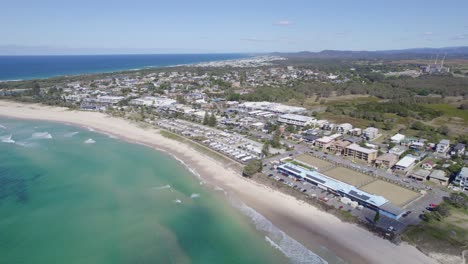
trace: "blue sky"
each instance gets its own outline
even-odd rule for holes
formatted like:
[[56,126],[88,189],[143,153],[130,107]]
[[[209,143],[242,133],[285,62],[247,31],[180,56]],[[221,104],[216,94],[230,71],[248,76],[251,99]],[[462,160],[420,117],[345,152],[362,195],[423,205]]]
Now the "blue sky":
[[332,1],[261,1],[249,0],[226,1],[202,0],[180,1],[135,0],[131,1],[109,0],[79,1],[57,0],[3,0],[0,4],[0,54],[85,54],[108,53],[198,53],[221,52],[319,51],[325,49],[356,50],[376,50],[427,47],[468,46],[468,1],[437,1],[427,0],[385,1],[381,0],[365,1],[354,0]]

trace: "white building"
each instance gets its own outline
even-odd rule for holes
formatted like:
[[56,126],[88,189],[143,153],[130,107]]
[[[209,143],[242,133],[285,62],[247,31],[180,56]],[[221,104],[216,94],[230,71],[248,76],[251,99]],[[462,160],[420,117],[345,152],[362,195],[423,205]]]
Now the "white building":
[[312,117],[305,116],[293,114],[286,114],[279,116],[278,121],[278,122],[287,124],[291,125],[302,126],[302,127],[310,125],[314,122],[316,121],[316,119]]
[[464,191],[468,190],[468,167],[463,167],[457,175],[454,181],[453,182],[454,184],[460,186]]
[[397,134],[391,137],[391,142],[397,144],[398,144],[403,140],[405,139],[405,135],[399,134]]
[[346,133],[350,130],[354,128],[353,127],[351,124],[348,123],[344,123],[337,126],[337,131],[341,133]]
[[264,101],[265,102],[245,102],[237,106],[241,109],[246,109],[247,111],[258,110],[262,110],[285,114],[288,113],[300,113],[305,111],[306,109],[302,107],[289,106],[277,103],[268,102]]
[[377,128],[373,127],[369,127],[365,129],[364,128],[363,135],[366,139],[371,140],[375,139],[378,135],[379,131]]
[[416,158],[412,157],[407,155],[396,163],[395,166],[395,170],[398,171],[403,172],[405,173],[409,171],[415,166],[416,162]]
[[446,153],[449,149],[450,145],[450,141],[448,139],[444,139],[440,141],[438,145],[437,143],[436,151],[440,153]]
[[138,105],[143,106],[141,105],[152,107],[167,107],[176,104],[176,100],[168,98],[164,96],[158,97],[154,97],[149,96],[142,98],[134,99],[129,102],[129,104]]
[[115,104],[123,100],[126,97],[120,96],[101,96],[97,98],[96,101],[100,103],[111,104]]

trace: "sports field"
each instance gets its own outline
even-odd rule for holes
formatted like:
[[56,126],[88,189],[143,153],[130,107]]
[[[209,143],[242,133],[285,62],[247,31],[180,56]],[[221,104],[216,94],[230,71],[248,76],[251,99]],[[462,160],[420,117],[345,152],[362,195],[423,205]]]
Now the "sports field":
[[337,167],[330,170],[324,171],[323,174],[338,180],[349,184],[358,187],[371,181],[374,179],[373,177],[353,170],[342,167]]
[[332,165],[330,162],[317,158],[309,154],[304,153],[295,157],[295,161],[296,160],[316,168],[319,170],[329,167]]
[[375,181],[370,183],[359,188],[364,191],[369,193],[379,195],[384,197],[396,205],[401,206],[405,204],[418,197],[419,195],[418,193],[408,189],[401,187],[397,185],[380,180]]

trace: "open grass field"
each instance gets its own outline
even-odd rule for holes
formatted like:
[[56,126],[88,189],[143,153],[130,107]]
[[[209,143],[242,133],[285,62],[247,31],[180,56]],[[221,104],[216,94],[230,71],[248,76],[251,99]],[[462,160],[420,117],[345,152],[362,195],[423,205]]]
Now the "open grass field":
[[468,122],[468,111],[459,109],[455,106],[448,104],[428,104],[426,106],[432,109],[442,111],[445,117],[454,118],[459,118],[465,121],[466,122]]
[[379,195],[384,197],[396,205],[401,206],[405,204],[418,197],[420,194],[411,190],[398,186],[397,185],[380,180],[375,181],[361,187],[360,189],[369,193]]
[[324,171],[323,174],[338,180],[349,184],[358,187],[370,182],[371,181],[375,179],[371,176],[362,173],[349,169],[341,167],[337,167],[330,170]]
[[302,154],[295,157],[295,160],[303,163],[310,166],[310,167],[314,167],[318,169],[319,171],[326,168],[331,166],[332,165],[330,162],[323,160],[322,160],[311,155],[304,153],[306,154]]

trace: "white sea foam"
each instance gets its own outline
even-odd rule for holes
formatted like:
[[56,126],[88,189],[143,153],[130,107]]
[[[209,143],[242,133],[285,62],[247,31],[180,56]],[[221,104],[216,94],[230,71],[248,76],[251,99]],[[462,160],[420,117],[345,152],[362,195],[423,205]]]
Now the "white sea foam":
[[273,247],[279,250],[294,263],[303,264],[307,263],[318,264],[323,264],[327,262],[295,240],[287,235],[281,230],[275,226],[267,219],[265,217],[243,203],[234,199],[230,199],[231,203],[245,215],[249,217],[255,225],[256,229],[267,234],[265,238]]
[[200,194],[196,193],[194,193],[190,196],[192,199],[196,199],[200,197]]
[[94,132],[95,130],[94,129],[90,127],[86,127],[89,131]]
[[80,132],[68,132],[70,133],[65,133],[64,136],[65,137],[69,138],[74,136],[78,134]]
[[179,199],[175,199],[177,200],[174,200],[174,202],[179,204],[183,202]]
[[16,142],[12,139],[12,135],[11,134],[8,136],[4,136],[0,137],[0,141],[4,143],[14,143]]
[[96,143],[96,141],[90,138],[86,140],[83,142],[86,144],[92,144]]
[[0,129],[7,129],[7,127],[3,125],[0,124]]
[[160,186],[152,187],[153,190],[158,190],[169,189],[172,187],[169,185],[163,185],[165,186]]
[[52,135],[50,133],[46,132],[36,132],[32,134],[32,139],[52,139]]

